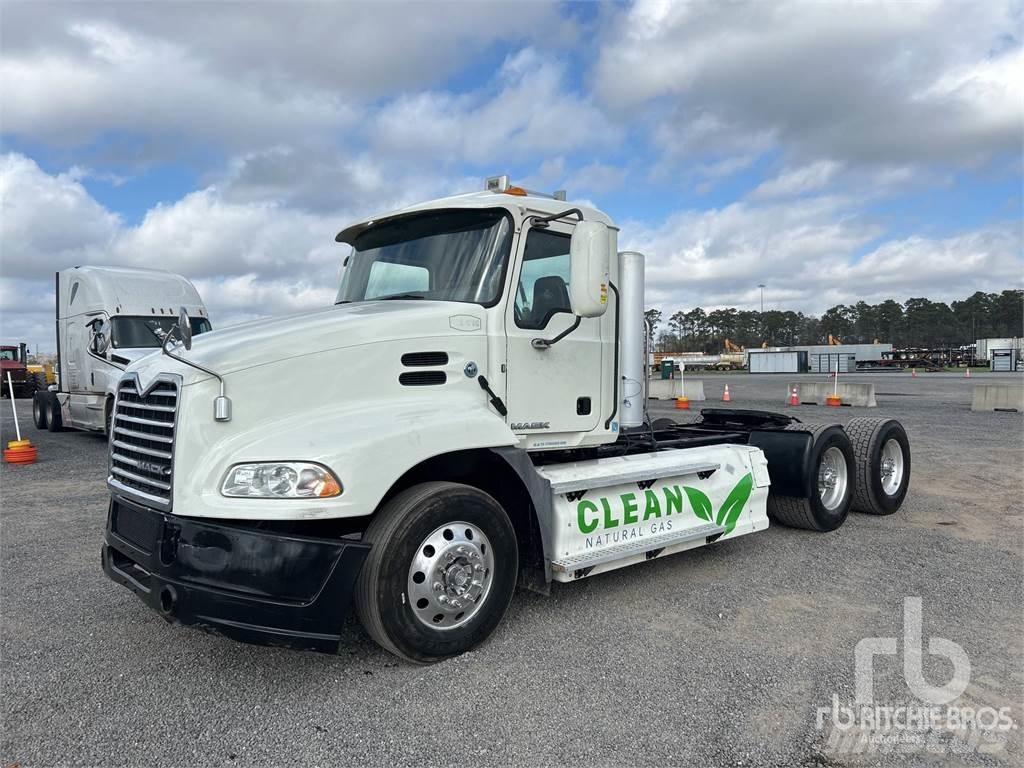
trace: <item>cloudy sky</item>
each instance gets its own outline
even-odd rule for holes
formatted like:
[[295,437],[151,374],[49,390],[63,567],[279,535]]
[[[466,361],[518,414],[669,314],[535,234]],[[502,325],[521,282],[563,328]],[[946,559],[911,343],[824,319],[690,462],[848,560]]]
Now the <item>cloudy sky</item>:
[[479,188],[486,175],[509,173],[524,185],[596,202],[622,225],[620,245],[648,253],[648,301],[665,309],[759,305],[758,283],[765,283],[765,306],[819,312],[836,303],[918,296],[947,299],[1024,285],[1022,217],[1022,137],[1024,133],[1024,6],[1014,2],[668,2],[628,3],[201,3],[0,3],[0,336],[53,350],[53,271],[79,263],[154,266],[184,273],[198,285],[217,325],[323,305],[333,300],[341,253],[332,236],[348,222],[419,200]]

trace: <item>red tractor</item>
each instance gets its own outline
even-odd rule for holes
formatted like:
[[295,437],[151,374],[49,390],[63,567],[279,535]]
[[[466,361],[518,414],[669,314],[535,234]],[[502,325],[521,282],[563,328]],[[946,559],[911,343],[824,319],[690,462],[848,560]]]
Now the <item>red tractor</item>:
[[2,393],[5,398],[10,396],[10,387],[8,383],[8,373],[12,384],[16,398],[31,398],[38,388],[45,388],[45,378],[41,386],[38,377],[27,369],[27,350],[25,342],[17,346],[9,345],[0,346],[0,377],[2,377]]

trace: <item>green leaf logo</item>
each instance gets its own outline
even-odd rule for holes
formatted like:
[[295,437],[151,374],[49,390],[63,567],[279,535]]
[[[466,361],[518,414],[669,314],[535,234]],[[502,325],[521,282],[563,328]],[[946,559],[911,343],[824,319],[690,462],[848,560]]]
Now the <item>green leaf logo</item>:
[[683,487],[696,516],[708,522],[712,521],[712,505],[710,500],[707,495],[697,488],[687,487]]
[[[716,523],[726,529],[726,534],[731,533],[734,528],[743,509],[751,494],[753,485],[752,475],[748,473],[735,486],[724,501],[717,514]],[[710,519],[710,510],[709,516],[703,519]],[[688,494],[690,489],[687,489]]]

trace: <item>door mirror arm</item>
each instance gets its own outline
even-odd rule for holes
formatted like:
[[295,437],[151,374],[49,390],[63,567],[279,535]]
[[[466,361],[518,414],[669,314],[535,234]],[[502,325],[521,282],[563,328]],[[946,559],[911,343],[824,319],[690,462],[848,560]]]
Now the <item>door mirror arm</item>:
[[533,226],[543,228],[548,226],[550,222],[567,217],[575,214],[581,222],[584,218],[582,211],[578,208],[573,208],[562,212],[543,216],[539,216],[535,215],[528,218],[530,225]]
[[531,345],[534,349],[543,350],[547,349],[576,330],[580,325],[582,317],[577,315],[573,324],[561,333],[551,339],[535,338],[531,340]]

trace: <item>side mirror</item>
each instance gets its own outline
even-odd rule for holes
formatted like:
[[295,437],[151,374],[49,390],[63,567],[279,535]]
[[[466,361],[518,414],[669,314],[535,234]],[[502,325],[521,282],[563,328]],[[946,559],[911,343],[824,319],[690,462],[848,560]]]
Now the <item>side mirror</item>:
[[177,328],[179,336],[186,350],[190,350],[192,345],[192,330],[189,316],[186,309],[183,305],[179,311]]
[[603,223],[594,221],[581,221],[576,226],[571,239],[570,250],[570,271],[569,292],[570,304],[574,314],[584,318],[598,317],[604,314],[607,309],[609,282],[610,255],[617,251],[616,231]]
[[96,354],[101,355],[105,355],[109,348],[111,343],[111,328],[109,320],[97,320],[92,322],[93,336],[91,343],[92,351]]

